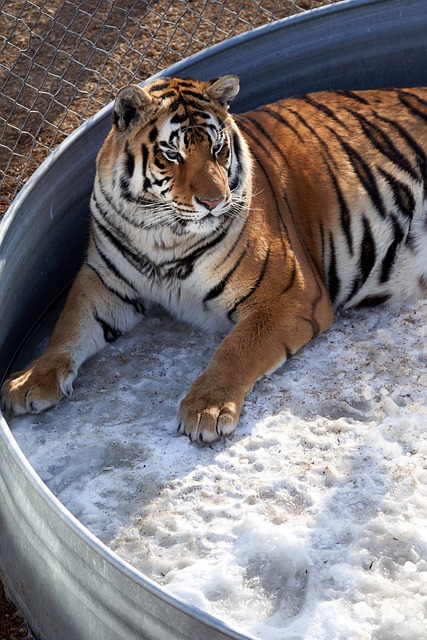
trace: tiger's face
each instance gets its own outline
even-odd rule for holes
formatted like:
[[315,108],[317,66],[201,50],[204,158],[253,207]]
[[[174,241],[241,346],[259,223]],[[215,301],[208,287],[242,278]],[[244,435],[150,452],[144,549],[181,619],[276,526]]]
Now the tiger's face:
[[202,82],[196,80],[158,79],[145,87],[127,86],[120,91],[115,101],[112,131],[98,157],[98,172],[107,185],[110,179],[115,201],[140,211],[142,227],[152,227],[163,225],[173,229],[177,234],[190,233],[205,233],[214,230],[241,207],[247,185],[244,167],[250,162],[244,155],[237,128],[228,112],[228,104],[239,90],[238,77],[226,76],[216,81]]

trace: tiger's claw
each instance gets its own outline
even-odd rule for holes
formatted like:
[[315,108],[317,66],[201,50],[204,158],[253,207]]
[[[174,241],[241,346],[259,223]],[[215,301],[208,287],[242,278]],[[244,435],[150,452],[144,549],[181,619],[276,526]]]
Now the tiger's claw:
[[6,410],[11,414],[17,416],[25,414],[37,414],[47,410],[58,403],[64,396],[70,397],[72,393],[72,384],[76,374],[67,362],[60,362],[56,359],[50,363],[40,359],[25,370],[12,374],[4,383],[1,388],[1,398]]
[[208,385],[202,374],[191,386],[188,394],[180,404],[178,433],[187,435],[192,442],[197,442],[201,444],[209,444],[224,436],[230,435],[236,428],[243,404],[244,396],[242,390],[228,390],[214,384]]

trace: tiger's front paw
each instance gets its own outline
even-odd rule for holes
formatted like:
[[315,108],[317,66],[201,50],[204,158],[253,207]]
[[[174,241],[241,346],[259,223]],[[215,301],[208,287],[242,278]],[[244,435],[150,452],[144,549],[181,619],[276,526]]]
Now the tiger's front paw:
[[243,387],[225,388],[215,381],[210,379],[207,374],[202,374],[191,386],[188,394],[180,404],[178,432],[189,436],[192,441],[207,444],[219,439],[223,435],[229,435],[235,430],[242,408],[245,395]]
[[5,381],[1,389],[1,397],[7,411],[14,415],[21,415],[27,413],[36,414],[46,410],[58,403],[63,396],[71,396],[72,390],[72,385],[75,375],[72,367],[63,358],[47,359],[42,357],[25,370],[15,373]]

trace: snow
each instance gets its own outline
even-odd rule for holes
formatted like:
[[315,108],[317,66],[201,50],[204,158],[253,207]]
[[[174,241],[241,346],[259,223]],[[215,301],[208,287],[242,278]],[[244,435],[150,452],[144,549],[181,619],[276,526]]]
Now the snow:
[[28,416],[10,421],[14,435],[35,470],[70,511],[106,544],[173,594],[218,617],[252,637],[273,640],[420,640],[427,637],[427,340],[427,301],[410,305],[352,312],[339,317],[330,331],[315,340],[276,372],[260,380],[246,401],[242,419],[233,437],[203,448],[176,433],[176,410],[191,381],[206,365],[219,339],[160,315],[150,318],[128,335],[108,347],[83,367],[72,399],[40,416]]

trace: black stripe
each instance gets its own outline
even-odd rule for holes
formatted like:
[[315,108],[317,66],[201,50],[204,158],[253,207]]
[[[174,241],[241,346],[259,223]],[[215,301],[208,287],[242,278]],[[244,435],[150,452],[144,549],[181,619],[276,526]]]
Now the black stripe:
[[330,131],[337,139],[350,160],[353,170],[370,198],[372,203],[382,218],[386,218],[387,214],[375,177],[370,167],[356,149],[353,147],[336,132],[333,129],[329,128]]
[[106,320],[102,318],[94,311],[94,316],[95,320],[99,323],[102,328],[104,336],[104,340],[107,342],[112,342],[121,336],[121,331],[110,325]]
[[237,246],[239,245],[240,241],[246,230],[246,223],[242,225],[242,227],[233,243],[233,244],[230,248],[227,253],[227,255],[222,263],[218,265],[218,269],[220,269],[222,265],[226,262],[233,253]]
[[[228,231],[232,223],[232,219],[231,218],[226,221],[228,223],[216,229],[214,237],[209,240],[210,236],[206,237],[208,238],[203,237],[196,242],[190,247],[185,255],[181,256],[181,260],[186,260],[190,258],[194,253],[204,252],[210,248],[212,243],[213,247],[217,241],[220,242]],[[175,263],[175,260],[163,263],[161,263],[160,266]]]
[[427,102],[415,94],[409,91],[401,90],[398,94],[400,100],[412,114],[422,119],[422,120],[427,121]]
[[[317,295],[312,299],[311,308],[312,318],[309,320],[305,319],[311,325],[313,337],[319,334],[320,330],[319,323],[315,318],[315,314],[317,305],[323,297],[324,287],[324,283],[320,276],[318,268],[305,242],[305,239],[298,228],[295,223],[295,214],[294,214],[290,203],[285,192],[284,197],[287,207],[293,222],[294,227],[296,231],[307,261],[310,264],[317,289]],[[293,261],[293,265],[292,282],[295,278],[296,272],[296,262],[294,253],[292,253]]]
[[122,175],[120,178],[120,193],[122,198],[126,200],[132,200],[132,195],[129,189],[129,179]]
[[[169,105],[169,111],[177,111],[181,105],[186,111],[189,108],[198,111],[200,110],[200,105],[196,101],[188,99],[184,100],[180,95]],[[159,96],[163,99],[165,97],[170,97],[170,95],[177,95],[174,93],[170,92],[169,95],[165,94],[164,96]]]
[[362,301],[358,303],[357,308],[364,307],[372,307],[380,305],[384,303],[390,299],[390,294],[381,294],[377,295],[373,295],[365,297]]
[[[312,255],[306,245],[304,238],[295,222],[295,216],[292,212],[292,208],[285,192],[283,195],[288,210],[294,224],[294,227],[297,233],[302,247],[306,257],[307,261],[311,266],[318,290],[318,295],[313,299],[312,308],[313,318],[315,314],[315,307],[322,297],[323,283],[319,283],[319,274]],[[277,214],[282,224],[289,243],[289,237],[286,225],[278,204],[275,191],[268,175],[262,165],[258,160],[259,167],[261,168],[269,184],[272,195],[275,201]],[[244,122],[240,120],[241,126],[246,133],[251,136],[255,143],[259,145],[268,156],[272,156],[266,148],[254,135],[252,131],[244,126]],[[288,285],[284,288],[283,293],[287,292],[293,285],[296,275],[296,268],[295,257],[293,254],[293,269],[289,279]],[[313,335],[319,334],[319,325],[314,319],[311,323],[313,328]],[[283,159],[284,156],[282,150],[275,146]],[[286,254],[286,248],[282,240],[284,254]],[[304,121],[305,126],[310,129],[312,128]],[[253,149],[250,151],[255,155]],[[323,140],[319,139],[322,145]],[[294,113],[292,110],[288,109],[290,112]],[[300,114],[294,114],[298,117]],[[314,131],[313,134],[318,137]]]
[[154,125],[150,131],[149,134],[149,139],[151,143],[153,143],[157,140],[158,134],[158,130],[156,126]]
[[146,145],[142,144],[141,146],[142,156],[142,174],[144,178],[144,180],[143,187],[144,191],[148,191],[151,186],[151,183],[147,176],[147,169],[148,163],[149,153],[148,149]]
[[340,169],[334,157],[331,153],[330,148],[327,142],[319,135],[318,131],[313,128],[298,111],[296,111],[289,106],[285,104],[284,106],[288,112],[294,115],[313,136],[318,142],[322,149],[324,153],[324,160],[334,165],[336,169]]
[[[174,97],[177,95],[175,90],[169,90],[159,96],[160,99],[163,100],[170,97]],[[178,97],[178,102],[180,101]]]
[[[161,187],[166,183],[169,183],[171,179],[169,178],[171,177],[162,177],[164,178],[157,179],[157,178],[152,181],[152,184],[156,186]],[[167,192],[168,191],[163,190],[161,192],[162,194]],[[170,186],[168,186],[168,190],[170,189]]]
[[[115,221],[116,216],[121,218],[121,215],[115,208],[110,198],[107,193],[103,191],[103,186],[99,181],[99,184],[102,196],[104,197],[109,208],[105,209],[103,205],[99,201],[96,195],[95,190],[93,190],[92,195],[91,202],[91,206],[95,208],[103,220],[105,224],[107,224],[113,233],[117,234],[121,233],[118,227],[116,226]],[[92,218],[96,219],[96,213],[92,210]],[[123,217],[131,224],[133,223],[124,216]]]
[[301,142],[305,142],[303,138],[297,129],[286,120],[283,115],[277,112],[272,108],[267,106],[263,106],[255,110],[258,112],[264,113],[270,116],[278,121],[279,123],[288,128],[294,133]]
[[322,222],[322,220],[319,220],[320,239],[321,243],[321,250],[322,262],[324,265],[325,259],[325,234]]
[[295,253],[294,255],[293,251],[291,254],[292,260],[292,269],[289,270],[290,276],[288,281],[285,286],[281,291],[281,295],[289,291],[294,285],[297,274]]
[[341,96],[354,100],[362,104],[369,104],[369,101],[359,94],[350,90],[336,90],[334,93]]
[[[166,168],[166,164],[162,162],[162,160],[158,157],[154,157],[154,159],[153,163],[158,169],[163,170]],[[180,165],[182,161],[181,157],[178,161],[178,162]],[[155,181],[154,179],[153,184],[156,184],[156,180]],[[172,179],[168,177],[164,179]]]
[[362,277],[361,280],[361,286],[368,278],[375,264],[376,258],[376,247],[369,220],[363,215],[363,236],[360,250],[359,269]]
[[241,263],[242,260],[247,253],[247,248],[246,246],[238,259],[233,266],[219,283],[216,284],[205,296],[203,300],[204,305],[210,300],[214,299],[222,293],[231,277],[236,271]]
[[324,159],[330,179],[334,188],[338,201],[340,212],[340,220],[342,229],[345,236],[347,247],[352,256],[354,252],[353,236],[351,226],[351,215],[336,176],[330,165],[329,161],[325,157]]
[[209,98],[204,97],[200,92],[194,90],[188,89],[184,89],[182,92],[183,97],[186,98],[189,96],[203,102],[210,102]]
[[170,266],[165,275],[170,278],[174,277],[183,280],[189,277],[193,271],[196,261],[209,250],[221,242],[228,233],[231,222],[231,218],[227,223],[227,224],[220,228],[220,232],[211,240],[194,250],[184,258],[172,262],[162,263],[159,267],[170,265]]
[[[268,131],[254,118],[248,115],[245,115],[244,118],[246,122],[250,122],[255,128],[272,146],[281,156],[284,161],[288,167],[290,167],[289,162],[282,150],[275,141],[270,135]],[[265,146],[260,143],[259,138],[257,142],[262,147],[265,153],[268,153]],[[271,157],[271,152],[269,154]]]
[[300,97],[300,99],[322,113],[327,116],[334,121],[345,128],[347,128],[346,123],[341,120],[333,109],[331,109],[326,105],[321,103],[314,99],[313,95],[306,95]]
[[187,114],[184,111],[182,114],[176,113],[171,117],[170,122],[172,124],[181,124],[187,120],[188,118]]
[[240,138],[240,134],[236,132],[233,132],[232,140],[233,150],[234,153],[236,157],[239,167],[241,166],[242,148]]
[[[132,217],[128,215],[124,208],[117,209],[111,197],[106,190],[98,174],[97,174],[96,178],[100,191],[110,210],[101,209],[98,200],[96,204],[103,218],[118,232],[117,227],[111,222],[111,218],[116,215],[120,218],[123,218],[128,224],[137,229],[146,228],[150,228],[151,225],[142,217],[137,221]],[[141,197],[133,198],[129,192],[128,197],[128,201],[141,206],[153,206],[154,202]],[[92,194],[92,201],[95,205],[95,189]]]
[[265,276],[266,271],[269,260],[270,252],[270,247],[269,247],[266,254],[259,276],[254,284],[245,295],[240,298],[228,312],[227,316],[230,321],[232,321],[232,317],[238,307],[251,297],[253,295],[260,285]]
[[144,176],[146,175],[147,171],[148,158],[149,154],[147,147],[145,144],[141,144],[142,160],[142,172]]
[[286,360],[290,360],[288,359],[293,355],[289,347],[285,344],[284,345],[283,343],[282,348],[285,354]]
[[359,291],[369,276],[375,264],[376,256],[376,248],[369,221],[364,215],[363,218],[363,237],[359,251],[360,253],[359,258],[358,273],[353,283],[350,293],[343,304],[347,305]]
[[97,231],[99,231],[109,243],[113,245],[124,259],[135,269],[144,275],[148,278],[151,278],[158,274],[156,265],[145,256],[136,252],[133,248],[128,245],[127,240],[122,234],[119,238],[103,225],[95,218],[93,218]]
[[194,88],[196,85],[197,87],[197,80],[193,80],[192,78],[179,78],[179,85],[183,87],[192,88]]
[[111,238],[115,239],[117,238],[121,240],[119,250],[121,250],[122,244],[128,245],[128,238],[115,223],[117,221],[111,219],[111,211],[104,208],[98,199],[95,192],[92,193],[92,202],[102,219],[102,223],[97,217],[93,211],[92,221],[96,223],[97,227],[104,230],[109,233]]
[[404,237],[404,233],[396,217],[391,213],[390,218],[393,224],[394,238],[385,255],[382,262],[380,281],[382,285],[389,280],[397,257],[397,249]]
[[132,177],[134,173],[135,165],[135,160],[134,155],[128,146],[126,148],[126,165],[127,171],[129,178],[133,178]]
[[[302,315],[299,315],[294,318],[298,320],[298,323],[306,322],[310,327],[312,332],[312,337],[314,337],[318,335],[320,331],[318,322],[315,319],[306,317]],[[316,304],[311,305],[314,307],[315,305]]]
[[327,282],[330,298],[333,305],[338,297],[341,286],[340,280],[338,276],[337,267],[336,253],[334,239],[332,233],[330,233],[329,243],[330,251],[330,257],[328,271]]
[[117,278],[125,283],[136,292],[138,291],[134,286],[122,273],[112,260],[101,250],[96,241],[93,233],[92,235],[92,239],[96,250],[99,255],[105,264],[112,272]]
[[379,168],[380,173],[383,175],[391,190],[393,195],[393,200],[397,208],[408,220],[412,220],[415,209],[415,199],[411,190],[408,186],[383,169]]
[[417,180],[418,176],[411,164],[395,145],[385,131],[359,113],[351,109],[347,109],[357,120],[361,126],[364,133],[368,139],[376,149],[402,170],[409,174],[413,179]]
[[416,141],[404,127],[394,120],[389,119],[383,115],[381,116],[375,113],[377,119],[395,128],[395,129],[399,134],[414,153],[417,157],[418,161],[426,156],[424,150]]
[[423,148],[419,145],[403,126],[396,122],[388,119],[383,116],[382,117],[376,116],[381,120],[394,127],[401,137],[416,156],[418,167],[420,174],[419,178],[423,181],[425,196],[427,199],[427,168],[426,155]]
[[[237,132],[233,132],[232,141],[232,151],[234,155],[237,164],[233,171],[235,171],[234,175],[230,175],[228,176],[231,181],[229,184],[230,191],[234,191],[239,186],[240,182],[240,175],[242,167],[242,161],[241,163],[242,153],[242,148],[239,135]],[[231,172],[232,166],[232,162],[230,166],[229,172]]]
[[106,290],[110,293],[118,298],[124,303],[129,305],[133,307],[137,313],[141,314],[145,314],[145,306],[141,299],[134,298],[130,298],[118,291],[114,288],[107,284],[101,275],[95,267],[88,262],[86,262],[87,266],[94,272]]
[[380,283],[382,284],[386,283],[389,279],[396,259],[396,252],[399,245],[400,244],[398,240],[394,240],[391,245],[390,245],[382,262],[382,269],[380,279]]
[[358,276],[354,279],[353,284],[350,293],[347,297],[343,304],[343,306],[347,305],[357,293],[360,289],[360,281]]
[[168,80],[164,80],[166,81],[158,80],[148,87],[152,91],[162,91],[169,88],[170,86],[170,81]]

